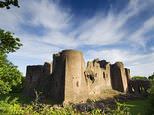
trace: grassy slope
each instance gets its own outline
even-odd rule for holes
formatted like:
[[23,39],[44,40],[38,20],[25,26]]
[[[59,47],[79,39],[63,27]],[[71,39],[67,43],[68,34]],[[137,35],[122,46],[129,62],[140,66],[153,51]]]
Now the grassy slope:
[[150,106],[149,101],[148,99],[143,99],[145,100],[135,100],[126,102],[125,104],[129,109],[130,113],[133,115],[139,115],[137,114],[142,115],[147,115],[147,112]]
[[[148,115],[148,113],[147,113],[149,110],[150,106],[151,106],[149,101],[150,101],[148,98],[147,99],[139,100],[134,100],[126,102],[125,104],[129,109],[131,114],[134,115],[139,115],[137,114],[142,115]],[[154,80],[152,83],[151,93],[154,93]]]
[[11,98],[8,100],[14,100],[12,99],[17,98],[19,103],[22,104],[30,104],[30,98],[26,97],[27,98],[23,97],[23,94],[19,93],[12,93],[8,94],[0,95],[0,101],[2,101],[6,99],[7,97]]
[[[131,114],[134,115],[148,115],[147,111],[149,110],[150,106],[149,100],[148,98],[146,99],[138,100],[134,100],[123,103],[121,104],[123,104],[127,107],[128,107]],[[21,95],[23,94],[19,94],[13,93],[12,94],[2,95],[0,95],[0,102],[1,100],[5,100],[5,98],[9,96],[10,98],[10,100],[16,98],[14,97],[18,98],[18,102],[21,104],[30,104],[30,102],[28,98],[29,97],[25,98]],[[151,89],[154,89],[154,81],[153,84],[153,88]],[[154,90],[151,91],[154,92]],[[0,113],[1,115],[1,111]]]

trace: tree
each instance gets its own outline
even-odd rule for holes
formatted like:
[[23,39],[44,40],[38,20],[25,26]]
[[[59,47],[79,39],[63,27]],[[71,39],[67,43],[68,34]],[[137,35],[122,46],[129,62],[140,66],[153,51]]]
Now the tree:
[[[8,93],[14,89],[18,89],[18,88],[22,83],[23,77],[21,73],[17,68],[17,67],[12,64],[7,58],[7,54],[11,52],[14,52],[22,46],[22,44],[20,42],[19,38],[16,38],[13,36],[14,34],[8,31],[3,31],[5,30],[0,29],[0,94],[4,94]],[[18,0],[1,0],[0,3],[0,8],[3,8],[10,9],[10,5],[12,5],[18,7],[19,7]]]
[[6,9],[10,9],[10,5],[17,6],[15,7],[20,7],[18,3],[18,0],[2,0],[4,1],[0,1],[0,8],[5,8],[6,6]]
[[22,83],[22,76],[21,72],[17,69],[17,67],[12,64],[7,58],[7,54],[11,52],[14,52],[22,46],[22,44],[20,42],[19,38],[15,38],[12,33],[7,31],[6,33],[4,30],[0,29],[0,94],[5,94],[10,92],[14,88],[18,86]]
[[137,80],[147,80],[147,78],[143,76],[134,76],[130,79]]
[[152,75],[147,78],[150,80],[154,80],[154,72]]
[[0,52],[5,53],[14,52],[22,46],[21,42],[20,44],[20,39],[18,38],[16,38],[13,36],[14,34],[8,31],[3,31],[5,30],[0,29]]
[[22,75],[20,71],[15,66],[8,62],[8,59],[7,61],[2,64],[4,65],[1,65],[0,70],[0,94],[5,94],[10,92],[11,91],[13,90],[11,89],[17,86],[19,86],[19,84],[22,84]]

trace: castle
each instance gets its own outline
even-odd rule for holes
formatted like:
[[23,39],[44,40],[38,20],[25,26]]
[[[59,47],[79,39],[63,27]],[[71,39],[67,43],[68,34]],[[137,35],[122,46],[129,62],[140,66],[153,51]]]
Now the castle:
[[27,66],[25,85],[24,90],[24,94],[28,96],[34,96],[34,91],[36,90],[42,92],[45,96],[49,97],[53,100],[63,103],[75,103],[79,102],[84,101],[93,97],[101,97],[103,91],[107,89],[112,89],[116,90],[120,92],[125,92],[125,94],[128,90],[128,81],[130,77],[130,70],[126,68],[124,68],[124,66],[122,62],[117,62],[114,64],[110,64],[110,63],[103,60],[96,59],[92,61],[88,61],[86,65],[85,63],[82,52],[74,50],[64,50],[54,55],[53,56],[53,60],[52,64],[50,63],[46,63],[43,65],[37,65]]

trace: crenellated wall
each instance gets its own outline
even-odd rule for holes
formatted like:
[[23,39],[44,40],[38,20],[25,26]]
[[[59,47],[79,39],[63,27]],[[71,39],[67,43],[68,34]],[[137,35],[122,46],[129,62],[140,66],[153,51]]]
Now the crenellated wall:
[[41,65],[27,66],[26,79],[24,91],[25,94],[30,96],[35,94],[34,93],[34,89],[39,90],[37,91],[42,91],[44,95],[58,102],[63,103],[61,102],[68,103],[70,102],[75,103],[87,100],[87,99],[101,97],[103,91],[107,89],[113,89],[122,92],[127,92],[128,85],[128,81],[130,77],[130,70],[126,68],[124,68],[124,66],[122,62],[117,62],[114,64],[110,64],[110,63],[103,60],[96,59],[92,61],[87,62],[86,66],[85,63],[82,52],[74,50],[64,50],[54,55],[53,56],[53,60],[52,64],[46,63],[43,65]]

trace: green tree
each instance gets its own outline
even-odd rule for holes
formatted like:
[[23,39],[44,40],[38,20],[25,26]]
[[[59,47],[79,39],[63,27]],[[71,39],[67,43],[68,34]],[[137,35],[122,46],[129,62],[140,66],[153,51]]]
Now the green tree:
[[12,5],[18,7],[19,7],[18,0],[4,0],[0,1],[0,8],[5,8],[10,9],[10,5]]
[[20,46],[22,46],[21,42],[20,44],[20,39],[13,36],[14,34],[8,31],[3,31],[5,30],[0,29],[0,52],[4,53],[15,52],[18,48],[19,50]]
[[154,80],[154,72],[152,75],[147,78],[150,80]]
[[13,33],[9,32],[5,32],[4,30],[0,29],[0,94],[5,94],[10,92],[14,88],[18,86],[22,83],[22,76],[21,72],[17,69],[17,67],[12,64],[7,58],[7,54],[10,52],[14,52],[22,46],[22,44],[20,42],[19,38],[13,37]]
[[130,79],[139,80],[137,79],[142,80],[147,80],[147,77],[141,76],[134,76]]

